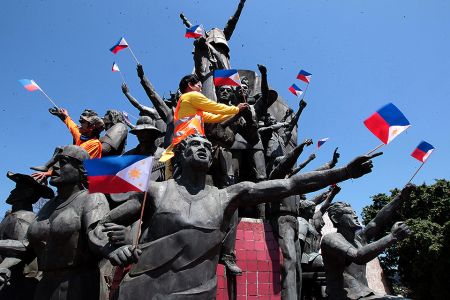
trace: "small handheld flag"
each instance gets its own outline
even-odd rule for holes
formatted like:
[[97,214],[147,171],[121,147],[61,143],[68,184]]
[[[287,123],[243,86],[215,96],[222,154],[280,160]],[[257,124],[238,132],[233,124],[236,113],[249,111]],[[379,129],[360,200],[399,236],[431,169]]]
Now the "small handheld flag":
[[226,70],[215,70],[214,73],[214,85],[217,86],[229,85],[230,86],[240,86],[241,84],[239,74],[237,70],[235,69],[230,69]]
[[23,86],[26,89],[31,92],[33,91],[40,90],[42,90],[41,89],[34,80],[24,79],[19,80],[19,81]]
[[37,84],[34,80],[24,79],[19,80],[19,81],[23,86],[27,90],[32,92],[37,90],[41,91],[44,96],[57,108],[59,108],[58,107],[54,101],[47,95],[41,87],[37,85]]
[[309,84],[311,79],[312,74],[303,70],[300,70],[300,71],[297,76],[297,80],[298,79],[304,82]]
[[202,26],[203,25],[195,25],[191,27],[186,29],[185,37],[188,38],[198,38],[205,35],[205,32]]
[[121,37],[119,41],[114,45],[110,48],[110,51],[115,54],[116,54],[120,51],[129,47],[129,46],[124,37]]
[[422,141],[411,154],[411,156],[424,163],[434,150],[435,148],[430,144],[424,141]]
[[114,62],[113,63],[112,68],[112,72],[120,72],[119,66]]
[[317,145],[318,150],[329,138],[328,137],[326,137],[328,138],[323,138],[318,140]]
[[387,144],[405,130],[411,126],[409,122],[400,110],[393,104],[389,103],[381,108],[364,121],[365,126],[377,137],[385,144]]
[[129,155],[125,156],[113,156],[104,158],[84,160],[84,165],[88,174],[89,190],[90,194],[98,192],[105,193],[122,193],[134,191],[138,192],[147,190],[148,183],[150,176],[152,167],[153,157],[138,155]]
[[289,87],[289,91],[296,96],[299,97],[303,94],[303,92],[296,84],[292,84],[292,85],[293,86]]

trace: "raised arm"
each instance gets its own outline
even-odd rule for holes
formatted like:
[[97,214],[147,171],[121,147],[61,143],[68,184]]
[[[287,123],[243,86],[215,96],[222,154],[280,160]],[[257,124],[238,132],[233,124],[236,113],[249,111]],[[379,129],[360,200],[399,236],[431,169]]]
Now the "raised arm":
[[303,194],[319,190],[331,184],[343,181],[352,178],[357,178],[371,172],[372,166],[371,158],[381,155],[383,153],[377,153],[371,156],[364,155],[356,158],[345,167],[336,169],[321,171],[317,171],[301,174],[297,174],[288,179],[282,179],[265,181],[257,183],[243,182],[227,187],[227,191],[230,197],[230,201],[242,205],[256,205],[260,203],[273,201],[293,195]]
[[324,214],[330,205],[334,198],[341,190],[341,188],[340,187],[336,185],[332,185],[326,197],[325,196],[325,200],[319,210],[322,215]]
[[289,175],[289,177],[290,177],[296,174],[304,168],[308,164],[317,157],[316,156],[313,152],[304,162],[303,162],[297,167],[294,169],[292,171]]
[[283,157],[280,162],[272,171],[269,175],[269,179],[281,179],[288,175],[292,169],[292,168],[300,155],[303,152],[304,146],[308,146],[312,144],[312,140],[310,139],[306,139],[305,141],[297,146],[290,152],[283,156]]
[[331,169],[336,165],[340,156],[340,154],[336,151],[338,151],[338,147],[336,148],[335,149],[333,155],[332,160],[326,163],[322,166],[316,169],[316,171]]
[[412,184],[407,184],[401,191],[397,196],[380,210],[377,214],[374,219],[369,222],[363,229],[363,233],[368,240],[369,240],[378,234],[382,230],[384,225],[391,221],[395,211],[400,207],[403,202],[410,199],[411,192],[415,191],[416,186]]
[[123,94],[124,94],[132,105],[140,111],[140,112],[145,114],[145,110],[146,112],[148,109],[147,107],[139,103],[137,99],[132,96],[127,85],[124,82],[121,87],[122,89]]
[[307,105],[307,103],[302,99],[299,104],[299,108],[294,117],[290,120],[290,124],[288,128],[286,130],[286,137],[285,144],[287,145],[289,142],[292,135],[292,132],[299,120],[301,114],[304,109]]
[[238,5],[237,9],[234,14],[234,15],[230,17],[230,18],[225,26],[223,31],[225,36],[226,40],[230,40],[238,21],[245,3],[245,0],[240,0],[240,2]]
[[137,70],[138,76],[143,87],[147,95],[163,121],[167,124],[171,123],[173,120],[173,113],[171,108],[169,108],[160,95],[156,91],[153,86],[144,73],[143,67],[141,64],[137,64]]

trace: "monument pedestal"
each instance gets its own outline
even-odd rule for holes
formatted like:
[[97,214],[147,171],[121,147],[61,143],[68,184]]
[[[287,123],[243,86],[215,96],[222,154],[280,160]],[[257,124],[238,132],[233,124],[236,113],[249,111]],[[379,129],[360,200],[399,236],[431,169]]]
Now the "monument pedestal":
[[[278,243],[274,235],[270,224],[257,219],[249,219],[243,218],[238,225],[236,243],[236,251],[237,263],[243,272],[242,276],[236,276],[236,291],[237,299],[242,300],[258,299],[262,300],[277,299],[281,299],[281,287],[280,260],[282,260],[282,255],[279,249]],[[228,291],[229,286],[223,265],[219,265],[217,269],[217,277],[218,283],[217,296],[217,300],[229,300]]]

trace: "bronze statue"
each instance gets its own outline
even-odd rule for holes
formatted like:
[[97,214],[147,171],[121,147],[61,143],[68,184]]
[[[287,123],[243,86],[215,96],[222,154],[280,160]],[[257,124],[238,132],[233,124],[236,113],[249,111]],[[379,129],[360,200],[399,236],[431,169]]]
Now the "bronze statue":
[[328,214],[337,232],[324,235],[321,244],[321,248],[327,279],[327,285],[326,289],[329,299],[404,299],[400,297],[382,295],[378,295],[372,290],[368,286],[366,275],[366,264],[370,261],[378,256],[384,249],[405,238],[411,232],[405,223],[399,222],[395,223],[391,229],[391,233],[378,240],[370,242],[380,231],[383,225],[392,220],[393,214],[403,201],[407,201],[415,187],[409,183],[402,190],[398,196],[379,211],[375,218],[368,223],[365,227],[361,226],[355,213],[349,204],[341,202],[333,203],[328,209]]
[[124,153],[125,149],[128,131],[126,123],[122,113],[116,110],[108,110],[103,118],[103,120],[105,127],[105,135],[100,138],[102,145],[102,156],[120,155]]
[[[203,94],[214,101],[216,94],[212,76],[212,71],[219,69],[230,69],[231,67],[228,43],[234,31],[245,3],[245,0],[240,0],[237,8],[235,12],[228,21],[223,30],[217,28],[213,28],[207,32],[205,37],[200,37],[194,41],[194,49],[193,53],[195,72],[204,85]],[[180,14],[181,19],[186,27],[191,27],[192,25],[183,14]]]
[[[36,216],[31,206],[42,197],[48,199],[54,196],[53,190],[43,184],[39,183],[30,176],[23,174],[8,172],[6,176],[17,184],[11,192],[5,203],[12,205],[9,215],[8,213],[0,224],[0,240],[10,240],[21,241],[26,238],[26,234],[30,224]],[[0,299],[19,300],[32,298],[39,278],[36,261],[31,259],[26,259],[22,260],[14,257],[7,256],[3,256],[0,265]]]
[[[205,184],[207,172],[211,163],[211,143],[201,136],[192,135],[179,143],[175,148],[174,162],[180,171],[180,177],[163,182],[151,182],[149,186],[143,232],[139,242],[142,253],[138,260],[121,283],[118,299],[154,298],[169,299],[214,299],[216,294],[216,270],[221,243],[229,226],[230,220],[239,205],[255,205],[263,202],[274,201],[278,197],[286,197],[290,195],[312,192],[333,183],[362,176],[370,172],[372,167],[371,158],[378,155],[358,157],[343,168],[295,175],[288,179],[255,183],[243,182],[221,189]],[[131,199],[110,212],[100,223],[113,223],[132,224],[139,216],[142,199]],[[109,254],[110,260],[117,264],[127,264],[134,261],[139,253],[131,246],[121,246]]]
[[54,167],[54,173],[49,183],[57,188],[57,196],[47,202],[30,225],[25,238],[21,241],[13,240],[0,240],[0,254],[25,259],[36,255],[39,270],[43,272],[43,276],[36,289],[34,300],[47,300],[51,299],[66,300],[107,299],[106,287],[101,285],[101,281],[98,263],[102,256],[110,252],[106,235],[99,230],[95,230],[97,222],[105,216],[109,210],[108,203],[103,194],[89,194],[86,189],[87,181],[83,160],[89,159],[88,153],[79,146],[70,145],[64,147],[61,153],[57,157],[57,163]]
[[[327,192],[322,193],[310,201],[302,201],[300,207],[300,216],[298,217],[299,227],[298,233],[301,246],[301,263],[302,272],[319,271],[324,271],[322,255],[319,253],[320,249],[321,231],[325,223],[323,219],[324,214],[330,205],[335,196],[342,190],[336,185],[332,185]],[[316,210],[316,206],[323,202],[319,209]]]

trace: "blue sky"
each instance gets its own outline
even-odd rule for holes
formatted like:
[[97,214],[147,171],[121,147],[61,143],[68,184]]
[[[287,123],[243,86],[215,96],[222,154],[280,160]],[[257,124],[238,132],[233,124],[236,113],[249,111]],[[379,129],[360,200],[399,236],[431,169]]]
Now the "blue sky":
[[[300,68],[314,74],[306,96],[308,104],[300,120],[299,139],[331,137],[317,153],[318,157],[309,167],[309,171],[330,159],[335,146],[339,146],[341,154],[340,165],[378,145],[379,141],[363,126],[363,120],[387,102],[393,102],[408,117],[412,127],[383,149],[384,155],[375,159],[373,173],[362,178],[345,182],[337,199],[350,202],[358,212],[371,201],[369,196],[403,186],[420,164],[409,155],[423,138],[438,148],[415,178],[414,183],[433,183],[435,178],[450,178],[449,98],[450,92],[450,42],[448,38],[450,2],[437,0],[427,1],[293,1],[248,0],[230,43],[232,68],[257,70],[256,66],[259,62],[267,66],[270,85],[293,107],[297,107],[298,100],[288,90]],[[0,82],[1,107],[0,114],[0,154],[3,158],[0,170],[29,173],[29,167],[46,161],[56,145],[71,144],[71,138],[64,124],[46,111],[52,105],[38,92],[30,93],[23,89],[16,80],[24,78],[34,79],[59,106],[66,108],[75,119],[84,108],[91,108],[103,115],[107,109],[114,108],[138,115],[121,93],[119,74],[111,72],[112,61],[118,62],[133,95],[144,104],[149,105],[135,72],[135,64],[128,50],[115,55],[107,50],[122,36],[126,38],[159,93],[167,96],[170,91],[175,91],[180,78],[193,70],[192,41],[184,38],[184,27],[178,16],[181,11],[195,24],[203,24],[207,30],[213,27],[223,28],[238,4],[238,0],[192,1],[156,0],[110,1],[36,1],[4,0],[0,13],[0,29],[3,45],[0,55],[2,78]],[[0,196],[5,200],[15,184],[3,175],[0,179]],[[128,148],[137,144],[134,136],[129,136]],[[0,216],[9,207],[1,201]],[[302,159],[316,149],[305,150]]]

